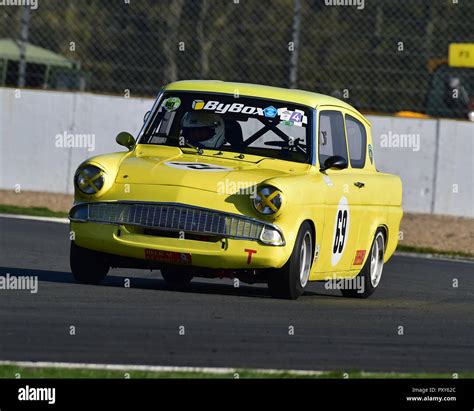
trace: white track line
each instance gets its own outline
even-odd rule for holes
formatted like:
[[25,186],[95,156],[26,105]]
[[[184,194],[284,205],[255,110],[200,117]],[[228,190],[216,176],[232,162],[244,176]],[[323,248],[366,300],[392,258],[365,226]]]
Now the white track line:
[[30,220],[48,222],[53,222],[57,223],[68,224],[70,219],[66,218],[49,217],[35,216],[26,215],[14,214],[6,214],[0,213],[0,218],[10,218],[19,219]]
[[[159,366],[137,365],[115,364],[78,363],[54,362],[47,362],[41,361],[37,362],[25,361],[0,361],[0,366],[15,366],[29,368],[45,368],[78,369],[101,370],[128,371],[172,372],[193,372],[219,374],[233,374],[238,373],[240,369],[234,368],[210,367],[196,367],[174,366]],[[326,373],[323,371],[297,370],[263,369],[249,369],[249,371],[260,373],[273,374],[287,373],[297,375],[320,375]]]

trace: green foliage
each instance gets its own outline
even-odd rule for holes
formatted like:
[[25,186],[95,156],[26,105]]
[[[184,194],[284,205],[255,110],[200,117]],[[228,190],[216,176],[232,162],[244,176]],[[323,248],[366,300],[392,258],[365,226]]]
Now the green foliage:
[[63,212],[56,212],[44,207],[23,207],[11,205],[6,205],[0,204],[0,213],[10,214],[25,215],[47,217],[67,217],[67,213]]

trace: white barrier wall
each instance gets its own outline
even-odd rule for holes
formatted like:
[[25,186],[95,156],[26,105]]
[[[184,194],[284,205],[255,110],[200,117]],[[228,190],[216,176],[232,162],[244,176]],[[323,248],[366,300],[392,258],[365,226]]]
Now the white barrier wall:
[[473,150],[474,132],[474,123],[466,121],[426,119],[412,119],[392,117],[369,116],[372,126],[376,167],[381,171],[397,174],[401,177],[403,184],[403,206],[406,211],[474,217],[474,189],[473,185],[474,175],[474,154]]
[[434,189],[434,182],[436,150],[437,120],[422,120],[391,117],[369,116],[372,126],[372,135],[373,139],[375,164],[378,170],[399,175],[403,184],[403,203],[404,209],[414,212],[427,213],[431,212]]
[[[128,98],[80,93],[23,90],[19,96],[14,89],[0,88],[0,189],[13,189],[18,185],[24,190],[69,193],[73,192],[72,179],[76,167],[86,158],[107,152],[125,150],[114,142],[116,134],[121,131],[129,131],[136,136],[142,124],[144,113],[151,108],[153,100]],[[454,215],[474,217],[473,157],[474,124],[464,121],[411,119],[379,116],[368,116],[371,122],[376,165],[379,170],[400,175],[403,182],[404,193],[403,204],[405,211]],[[62,140],[57,135],[76,135],[84,142],[94,142],[90,146],[78,148],[57,146]]]
[[437,214],[444,214],[463,215],[474,217],[474,124],[465,122],[442,120],[439,125],[439,148],[437,166],[436,190],[434,208],[433,212]]
[[[153,100],[115,97],[81,93],[22,90],[18,96],[14,89],[0,88],[0,189],[12,189],[19,184],[23,190],[69,193],[73,192],[72,180],[75,169],[86,158],[108,152],[126,150],[115,143],[115,137],[119,131],[128,131],[135,135],[142,125],[144,113],[151,108]],[[94,142],[88,147],[60,147],[58,135],[72,135],[85,142]]]

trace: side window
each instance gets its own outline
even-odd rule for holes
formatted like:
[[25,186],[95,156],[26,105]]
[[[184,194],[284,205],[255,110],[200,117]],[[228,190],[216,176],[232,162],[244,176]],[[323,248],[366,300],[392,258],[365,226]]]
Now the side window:
[[367,137],[366,136],[366,130],[364,126],[361,122],[349,115],[346,115],[346,127],[351,166],[354,168],[362,168],[365,166]]
[[321,111],[319,118],[319,141],[318,148],[320,165],[324,165],[325,160],[332,156],[337,155],[341,156],[347,160],[347,151],[343,117],[341,112],[337,111]]

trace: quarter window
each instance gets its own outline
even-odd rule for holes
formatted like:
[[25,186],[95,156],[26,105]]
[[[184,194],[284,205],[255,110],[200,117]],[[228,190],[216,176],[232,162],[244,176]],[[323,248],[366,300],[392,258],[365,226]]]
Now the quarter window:
[[363,124],[359,121],[350,115],[346,115],[346,131],[348,143],[350,158],[350,163],[353,168],[362,168],[365,166],[366,154],[366,130]]
[[319,161],[321,166],[323,166],[325,161],[332,156],[338,155],[342,157],[347,161],[347,151],[343,117],[341,112],[337,111],[324,111],[320,113],[319,122]]

